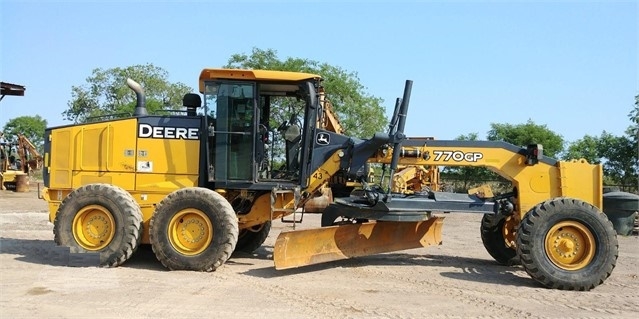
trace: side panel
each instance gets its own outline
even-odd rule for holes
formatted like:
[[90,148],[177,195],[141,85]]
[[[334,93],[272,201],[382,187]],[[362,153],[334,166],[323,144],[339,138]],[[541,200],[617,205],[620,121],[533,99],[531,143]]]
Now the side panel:
[[91,183],[109,183],[129,190],[133,189],[135,177],[135,135],[136,119],[131,119],[117,121],[89,124],[73,128],[72,136],[74,148],[73,152],[75,159],[73,165],[72,187],[76,188]]
[[198,186],[200,163],[200,134],[201,118],[193,117],[145,117],[140,119],[137,128],[137,153],[135,166],[137,174],[135,190],[141,191],[162,192],[168,193],[179,188]]
[[51,132],[51,151],[49,157],[50,167],[47,168],[50,174],[50,188],[71,188],[71,173],[73,154],[73,149],[72,140],[73,128],[69,127],[70,128],[56,129]]
[[133,185],[135,166],[135,119],[124,120],[65,127],[51,130],[50,152],[46,153],[49,176],[49,187],[56,189],[76,188],[89,183],[101,182],[115,184],[126,189],[132,189]]
[[197,186],[198,179],[198,175],[177,175],[157,174],[141,173],[137,175],[136,182],[136,190],[142,192],[157,192],[168,193],[181,188]]
[[590,203],[603,211],[603,174],[601,165],[593,165],[588,163],[584,160],[579,161],[559,162],[559,171],[561,186],[561,196],[571,197],[583,200]]

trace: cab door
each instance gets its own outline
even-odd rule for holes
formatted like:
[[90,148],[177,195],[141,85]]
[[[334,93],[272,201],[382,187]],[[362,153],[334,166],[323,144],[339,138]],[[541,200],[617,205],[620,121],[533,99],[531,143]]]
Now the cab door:
[[254,160],[255,122],[256,88],[255,83],[219,83],[217,89],[216,108],[216,118],[214,122],[215,146],[214,158],[209,162],[214,163],[213,169],[215,181],[254,181]]

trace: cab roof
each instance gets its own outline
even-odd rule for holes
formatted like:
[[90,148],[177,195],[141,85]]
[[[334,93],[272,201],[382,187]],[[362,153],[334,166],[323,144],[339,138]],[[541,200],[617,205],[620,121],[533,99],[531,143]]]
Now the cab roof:
[[200,92],[204,92],[204,81],[220,79],[245,80],[266,81],[289,82],[296,82],[311,79],[321,79],[319,75],[308,73],[284,71],[264,70],[224,69],[206,68],[201,71],[199,82],[199,88]]

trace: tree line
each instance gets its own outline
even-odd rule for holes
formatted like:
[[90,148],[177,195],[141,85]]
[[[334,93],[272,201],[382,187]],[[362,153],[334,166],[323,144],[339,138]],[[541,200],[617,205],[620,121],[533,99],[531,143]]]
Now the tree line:
[[[145,88],[147,108],[151,114],[164,114],[182,109],[181,101],[184,94],[191,92],[191,88],[183,83],[170,81],[168,72],[162,68],[151,64],[106,69],[96,68],[83,84],[72,86],[67,108],[62,114],[64,119],[76,123],[83,123],[116,117],[130,116],[135,106],[135,96],[125,84],[126,78],[133,78]],[[630,123],[624,135],[617,136],[605,131],[596,136],[586,134],[583,138],[570,142],[564,141],[562,137],[544,125],[537,124],[532,119],[520,124],[491,123],[485,139],[492,141],[503,141],[519,146],[531,144],[543,144],[545,156],[566,160],[585,158],[589,163],[602,163],[604,174],[604,185],[637,186],[639,166],[638,155],[639,95],[637,95],[628,115]],[[275,50],[254,48],[250,53],[233,54],[223,67],[228,68],[263,69],[305,72],[323,76],[326,93],[348,135],[365,138],[385,129],[388,121],[381,99],[367,92],[356,73],[330,64],[308,59],[288,57],[284,59],[279,58]],[[8,142],[19,134],[24,134],[41,152],[44,141],[44,131],[47,126],[47,120],[37,116],[22,116],[9,120],[2,129]],[[461,181],[465,187],[487,180],[498,179],[497,175],[485,169],[468,167],[446,167],[442,172],[442,178]],[[477,132],[457,136],[457,140],[477,140],[482,139]]]

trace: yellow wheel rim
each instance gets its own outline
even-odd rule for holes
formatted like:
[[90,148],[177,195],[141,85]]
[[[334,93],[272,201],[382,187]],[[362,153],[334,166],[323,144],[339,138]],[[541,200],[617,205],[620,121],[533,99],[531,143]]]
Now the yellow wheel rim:
[[517,227],[519,223],[518,219],[512,216],[508,216],[505,220],[502,229],[502,235],[504,239],[506,247],[515,249],[516,231]]
[[564,221],[552,227],[545,237],[545,246],[546,252],[551,261],[558,267],[567,270],[578,270],[584,268],[593,260],[595,253],[595,239],[591,231],[581,223],[574,221]]
[[202,211],[195,209],[187,209],[179,212],[172,217],[169,223],[168,233],[168,237],[172,246],[181,254],[190,256],[199,254],[205,250],[209,246],[212,241],[213,235],[213,229],[211,221]]
[[77,243],[83,248],[90,251],[97,251],[102,249],[110,244],[115,234],[115,222],[113,216],[105,207],[98,205],[91,205],[85,207],[78,212],[74,218],[73,223],[73,236]]

